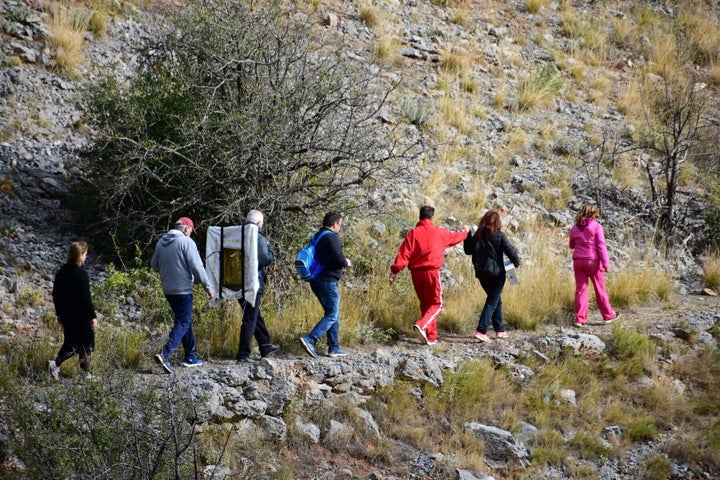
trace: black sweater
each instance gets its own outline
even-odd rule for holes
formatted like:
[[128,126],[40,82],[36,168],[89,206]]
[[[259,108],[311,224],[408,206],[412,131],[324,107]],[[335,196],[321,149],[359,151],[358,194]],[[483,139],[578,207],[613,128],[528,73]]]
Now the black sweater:
[[[330,231],[330,233],[324,235],[318,242],[315,247],[315,254],[319,263],[324,266],[322,272],[318,275],[317,280],[325,281],[338,282],[341,278],[343,274],[343,270],[347,265],[347,261],[342,251],[342,247],[338,235],[334,232]],[[324,227],[319,231],[330,230]]]
[[57,272],[54,281],[52,295],[56,313],[61,322],[65,325],[69,324],[80,325],[86,324],[96,317],[90,293],[89,277],[86,271],[81,267],[65,264]]

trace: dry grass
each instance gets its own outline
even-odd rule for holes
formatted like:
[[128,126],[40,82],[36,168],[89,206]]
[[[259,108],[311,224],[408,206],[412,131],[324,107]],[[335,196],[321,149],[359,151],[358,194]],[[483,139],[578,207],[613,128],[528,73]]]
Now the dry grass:
[[506,149],[508,156],[517,155],[524,155],[528,153],[532,145],[532,139],[530,134],[520,127],[518,127],[511,130],[508,135],[508,143]]
[[615,45],[622,49],[632,49],[636,48],[638,41],[636,29],[634,25],[626,19],[620,18],[614,18],[612,22],[613,28],[610,38]]
[[679,56],[678,46],[675,37],[672,33],[668,33],[661,31],[654,31],[650,41],[647,45],[648,52],[648,56],[651,62],[651,71],[656,74],[664,77],[670,72],[677,71],[680,67],[678,60]]
[[613,184],[621,187],[625,187],[631,189],[641,189],[643,185],[644,175],[643,173],[634,162],[633,157],[622,157],[616,162],[614,167],[612,170],[612,176]]
[[449,125],[457,129],[461,133],[470,136],[474,133],[474,128],[471,122],[466,108],[462,99],[456,97],[451,95],[444,95],[440,101],[440,111],[445,122]]
[[457,9],[450,17],[450,21],[455,24],[459,25],[465,28],[471,28],[473,24],[472,23],[471,13],[469,9],[470,8],[462,7]]
[[525,6],[529,13],[534,14],[539,13],[542,8],[550,4],[550,0],[525,0]]
[[546,172],[545,176],[548,186],[535,193],[538,196],[541,204],[549,210],[563,210],[567,208],[568,202],[574,193],[572,187],[572,178],[574,174],[572,170],[568,168],[556,168]]
[[619,86],[620,93],[618,97],[617,108],[619,112],[631,118],[633,118],[642,113],[643,103],[640,84],[639,80],[633,80],[629,85]]
[[50,33],[48,37],[48,42],[55,52],[55,63],[58,70],[66,74],[73,75],[84,60],[84,34],[88,27],[89,20],[89,16],[83,12],[78,10],[71,10],[64,8],[57,8],[53,10],[51,22],[49,24]]
[[106,11],[102,10],[93,11],[89,19],[88,26],[88,30],[96,37],[104,37],[107,31],[108,15]]
[[634,304],[668,299],[674,290],[674,279],[666,272],[660,268],[658,260],[649,258],[643,261],[632,263],[628,265],[616,265],[606,277],[607,289],[613,306],[623,308]]
[[382,21],[383,13],[380,8],[376,5],[367,3],[363,3],[360,7],[359,17],[362,22],[367,26],[372,29],[376,28],[380,25]]
[[690,4],[680,9],[678,16],[678,23],[684,27],[684,32],[693,51],[693,58],[695,62],[703,65],[707,65],[720,59],[720,24],[715,16],[709,14],[700,6],[694,4]]
[[472,54],[467,51],[466,50],[456,46],[449,46],[444,49],[441,56],[440,66],[443,72],[455,75],[460,75],[469,72],[473,64],[474,60]]
[[703,269],[704,278],[703,281],[705,287],[713,289],[718,289],[720,286],[720,252],[714,251],[716,252],[710,252],[706,254]]
[[500,85],[499,87],[494,90],[493,99],[493,108],[496,110],[502,110],[506,107],[507,103],[507,94],[504,85]]
[[[527,251],[521,253],[521,266],[518,272],[520,285],[507,285],[503,293],[503,311],[508,325],[524,330],[535,330],[540,324],[555,323],[564,323],[567,318],[567,312],[572,310],[574,294],[573,278],[569,260],[556,256],[552,252],[566,250],[566,239],[555,235],[551,232],[531,229],[524,237],[524,243],[529,246]],[[506,232],[512,243],[515,234]]]
[[562,87],[562,83],[555,68],[550,65],[546,65],[531,75],[521,80],[518,87],[517,100],[517,108],[520,110],[533,110],[537,108],[547,106],[557,95]]
[[599,106],[604,107],[610,103],[611,99],[611,92],[614,85],[614,81],[604,74],[599,73],[592,77],[590,84],[591,89],[589,94],[589,98],[591,101]]
[[400,44],[396,37],[392,35],[381,35],[378,40],[375,47],[375,53],[378,59],[386,63],[395,64],[400,61],[400,57],[397,52]]

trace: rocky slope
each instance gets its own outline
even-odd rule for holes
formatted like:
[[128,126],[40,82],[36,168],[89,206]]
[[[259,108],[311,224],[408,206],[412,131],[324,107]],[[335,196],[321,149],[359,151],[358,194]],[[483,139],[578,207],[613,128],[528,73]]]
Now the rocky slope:
[[[0,74],[0,210],[0,342],[22,334],[42,322],[43,310],[19,306],[18,300],[26,289],[48,289],[69,242],[80,236],[60,201],[72,179],[80,174],[76,153],[88,140],[77,103],[83,86],[110,65],[119,66],[118,76],[131,76],[134,64],[133,47],[148,37],[139,12],[115,17],[105,38],[87,38],[86,62],[77,78],[70,79],[52,72],[53,54],[45,44],[48,16],[41,3],[11,0],[0,4],[0,15],[17,26],[0,32],[2,47]],[[582,332],[551,326],[537,332],[513,332],[510,341],[479,345],[459,336],[444,336],[441,348],[428,349],[410,340],[358,348],[348,359],[308,359],[287,353],[249,368],[219,361],[195,371],[181,372],[180,379],[197,398],[211,392],[204,414],[207,422],[248,424],[261,427],[269,437],[283,438],[288,428],[281,411],[296,397],[318,408],[345,399],[354,406],[370,431],[379,427],[362,406],[377,389],[404,378],[441,387],[444,372],[455,371],[464,360],[487,357],[510,371],[519,385],[535,372],[522,365],[523,358],[547,356],[567,347],[581,355],[605,347],[603,325],[594,325]],[[537,17],[524,13],[523,2],[475,2],[465,28],[450,21],[452,10],[420,0],[381,2],[390,13],[400,40],[401,72],[415,94],[433,97],[440,55],[449,44],[475,52],[480,59],[474,72],[483,98],[492,98],[498,80],[490,71],[501,64],[511,85],[516,84],[523,73],[548,60],[548,50],[518,40],[533,37],[538,22],[558,29],[559,15],[556,5]],[[290,427],[300,430],[314,446],[319,462],[308,466],[305,478],[435,478],[435,463],[448,463],[434,452],[420,452],[406,445],[403,461],[393,466],[374,466],[370,461],[331,452],[322,445],[329,437],[353,434],[350,426],[340,421],[319,425],[305,418]],[[623,322],[638,326],[663,343],[685,345],[693,338],[692,349],[718,345],[709,332],[720,321],[717,299],[687,295],[677,299],[670,310],[657,306],[628,311]],[[584,135],[582,125],[599,121],[592,103],[558,100],[546,111],[516,118],[505,110],[493,110],[474,120],[481,135],[475,139],[460,138],[491,158],[500,152],[511,129],[524,126],[529,131],[542,122],[553,121],[570,138]],[[528,191],[549,188],[543,174],[554,166],[530,154],[516,156],[510,182],[492,188],[493,205],[511,212],[510,223],[536,218],[554,223],[560,231],[572,223],[570,211],[546,209]],[[355,1],[324,2],[317,15],[319,24],[336,30],[356,47],[357,62],[363,62],[377,34],[359,19]],[[496,430],[498,425],[467,425],[468,430],[485,442],[498,441],[484,472],[499,478],[521,478],[505,475],[504,464],[525,464],[531,439]],[[591,466],[599,479],[638,479],[645,459],[658,452],[673,438],[669,431],[655,441],[639,444],[613,460],[596,462]],[[627,192],[608,199],[609,227],[623,225],[643,212],[627,210]],[[414,208],[421,199],[412,182],[387,193],[381,201]],[[698,268],[690,255],[678,255],[672,268],[687,280],[684,292],[699,290],[692,280]],[[613,239],[613,250],[618,258],[629,258],[632,251],[652,248],[629,236]],[[686,465],[673,464],[673,478],[710,478],[718,472],[691,472]],[[469,185],[475,162],[464,159],[453,167],[459,173],[461,185]],[[611,75],[619,85],[628,80],[626,73],[642,59],[629,58]],[[91,279],[99,283],[107,276],[101,257],[89,261]],[[547,478],[572,478],[570,472],[551,468],[542,475]],[[622,126],[623,117],[612,109],[601,121]],[[457,478],[486,478],[482,472],[455,471]],[[429,175],[419,168],[409,177],[416,181]],[[163,382],[167,378],[152,370],[149,381]],[[566,40],[550,33],[546,41],[555,44]],[[567,392],[563,401],[572,402],[576,392]],[[573,196],[571,207],[584,200]],[[430,164],[436,153],[430,148]]]

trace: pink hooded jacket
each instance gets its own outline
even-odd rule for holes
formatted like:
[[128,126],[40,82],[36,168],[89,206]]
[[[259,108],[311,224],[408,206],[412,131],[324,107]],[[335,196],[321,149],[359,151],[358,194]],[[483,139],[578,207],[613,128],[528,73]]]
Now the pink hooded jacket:
[[604,233],[602,225],[594,219],[584,219],[574,225],[570,231],[569,246],[573,251],[572,260],[599,260],[601,270],[608,270],[610,265]]

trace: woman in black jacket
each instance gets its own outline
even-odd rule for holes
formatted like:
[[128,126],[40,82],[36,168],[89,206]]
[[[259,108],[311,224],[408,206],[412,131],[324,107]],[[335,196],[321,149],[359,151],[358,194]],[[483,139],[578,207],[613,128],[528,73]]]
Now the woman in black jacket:
[[519,268],[520,262],[517,252],[505,235],[500,231],[501,227],[500,216],[496,211],[488,211],[480,220],[476,233],[469,232],[464,242],[464,249],[465,253],[472,256],[475,274],[487,296],[483,309],[480,315],[477,330],[474,336],[480,341],[491,342],[491,338],[487,334],[488,325],[491,321],[497,338],[508,338],[503,326],[502,304],[501,295],[506,279],[503,256],[504,253],[515,266]]
[[77,354],[79,358],[80,367],[89,375],[90,369],[90,356],[95,344],[94,332],[97,326],[97,320],[90,294],[89,275],[82,267],[87,257],[88,246],[86,242],[73,242],[69,249],[66,264],[61,267],[56,274],[54,281],[52,295],[58,322],[63,326],[64,340],[55,360],[48,361],[49,372],[55,379],[59,379],[60,365],[66,360]]

